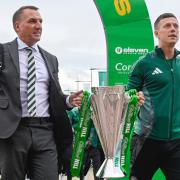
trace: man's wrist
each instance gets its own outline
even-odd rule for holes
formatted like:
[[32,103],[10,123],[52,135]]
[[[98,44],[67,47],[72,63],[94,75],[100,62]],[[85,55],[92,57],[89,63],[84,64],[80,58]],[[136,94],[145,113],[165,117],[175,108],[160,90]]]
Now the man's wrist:
[[73,107],[70,102],[69,100],[70,96],[67,96],[66,100],[66,104],[69,108],[73,108]]

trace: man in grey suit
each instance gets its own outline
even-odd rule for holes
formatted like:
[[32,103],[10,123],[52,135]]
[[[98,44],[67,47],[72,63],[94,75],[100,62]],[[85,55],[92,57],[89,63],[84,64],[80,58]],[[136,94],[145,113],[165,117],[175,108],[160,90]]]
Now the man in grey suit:
[[57,58],[41,48],[36,44],[40,40],[42,29],[42,19],[37,7],[31,6],[23,6],[14,13],[13,20],[13,26],[18,36],[14,41],[4,44],[4,60],[3,69],[0,75],[0,150],[4,153],[3,160],[3,166],[1,172],[2,176],[2,180],[24,180],[27,173],[31,180],[58,180],[58,152],[62,153],[64,149],[72,143],[72,129],[65,110],[75,106],[80,107],[82,100],[82,91],[77,92],[70,96],[67,96],[62,93],[58,78],[58,65]]

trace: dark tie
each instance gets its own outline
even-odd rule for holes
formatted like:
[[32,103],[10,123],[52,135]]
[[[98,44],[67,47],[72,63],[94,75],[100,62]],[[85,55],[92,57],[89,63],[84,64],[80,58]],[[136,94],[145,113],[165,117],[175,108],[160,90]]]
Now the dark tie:
[[35,61],[32,48],[27,48],[28,54],[28,67],[27,84],[27,106],[28,112],[30,116],[35,116],[36,114],[36,103],[35,86],[36,78],[35,65]]

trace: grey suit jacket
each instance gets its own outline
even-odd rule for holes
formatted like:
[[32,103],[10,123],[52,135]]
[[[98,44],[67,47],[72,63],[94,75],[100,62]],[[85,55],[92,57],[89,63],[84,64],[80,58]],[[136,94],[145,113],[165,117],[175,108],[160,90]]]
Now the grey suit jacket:
[[[3,139],[10,137],[15,131],[21,119],[22,110],[20,96],[20,76],[19,61],[17,40],[15,39],[14,41],[4,44],[4,68],[0,75],[0,138]],[[67,109],[66,103],[65,101],[67,96],[63,94],[59,83],[58,76],[58,63],[57,58],[46,51],[39,47],[41,53],[45,61],[50,77],[49,95],[50,111],[50,115],[52,120],[54,124],[54,131],[57,144],[63,147],[64,146],[71,144],[72,140],[72,130],[71,125],[68,118],[65,110]]]

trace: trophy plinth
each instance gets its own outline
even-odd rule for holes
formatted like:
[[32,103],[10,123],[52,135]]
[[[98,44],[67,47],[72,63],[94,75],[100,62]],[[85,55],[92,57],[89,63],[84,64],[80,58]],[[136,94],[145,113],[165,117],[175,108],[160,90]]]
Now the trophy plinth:
[[106,158],[105,160],[98,171],[96,175],[97,177],[106,178],[120,178],[125,176],[124,174],[119,167],[114,167],[114,160],[109,158]]

